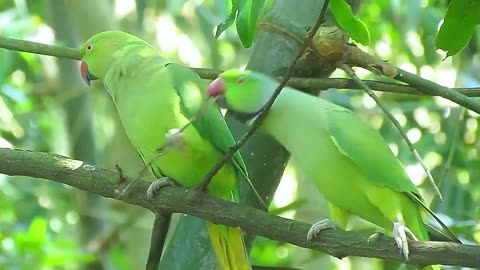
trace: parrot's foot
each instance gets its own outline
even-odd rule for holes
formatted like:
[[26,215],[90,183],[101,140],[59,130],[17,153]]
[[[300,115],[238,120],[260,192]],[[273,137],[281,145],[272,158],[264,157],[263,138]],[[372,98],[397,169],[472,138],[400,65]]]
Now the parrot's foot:
[[178,186],[179,184],[174,180],[168,177],[163,177],[158,179],[157,179],[151,183],[147,190],[147,195],[149,199],[153,198],[160,189],[166,186]]
[[407,236],[412,239],[416,241],[418,241],[417,237],[411,232],[411,230],[399,222],[394,222],[393,235],[394,241],[395,239],[396,244],[400,251],[406,261],[408,261],[409,257],[409,249],[407,240]]
[[120,166],[116,164],[115,167],[115,168],[119,174],[118,181],[118,183],[122,183],[126,181],[126,179],[123,173],[123,171]]
[[324,219],[312,225],[307,234],[307,241],[310,242],[314,239],[319,235],[321,231],[328,229],[334,229],[336,228],[336,224],[330,220],[328,219]]
[[182,149],[184,145],[184,138],[183,129],[179,129],[175,128],[174,129],[170,129],[165,135],[166,139],[166,145],[170,148]]

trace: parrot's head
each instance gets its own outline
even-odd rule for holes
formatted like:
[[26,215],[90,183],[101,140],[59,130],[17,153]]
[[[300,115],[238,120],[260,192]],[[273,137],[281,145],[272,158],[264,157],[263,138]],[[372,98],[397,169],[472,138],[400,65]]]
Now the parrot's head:
[[208,96],[215,99],[216,103],[222,108],[229,109],[237,113],[253,115],[259,113],[273,93],[277,83],[275,80],[266,75],[251,71],[243,71],[236,69],[232,69],[224,72],[209,85],[207,92]]
[[115,59],[115,53],[129,44],[133,41],[144,41],[137,37],[121,31],[106,31],[94,35],[83,44],[80,50],[81,56],[81,65],[80,69],[82,78],[89,84],[93,80],[99,79],[103,80],[108,70]]

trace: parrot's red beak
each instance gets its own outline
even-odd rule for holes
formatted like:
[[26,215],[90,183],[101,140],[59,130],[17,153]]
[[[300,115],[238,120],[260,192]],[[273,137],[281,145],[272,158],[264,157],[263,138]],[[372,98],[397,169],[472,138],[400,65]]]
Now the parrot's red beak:
[[224,94],[225,92],[225,84],[222,78],[217,78],[210,84],[207,90],[208,97],[216,97]]
[[98,78],[89,72],[88,68],[88,64],[82,60],[81,63],[80,69],[81,75],[83,79],[89,86],[91,85],[91,81],[98,79]]
[[220,107],[228,109],[229,107],[225,97],[225,83],[223,79],[221,78],[217,78],[210,84],[207,90],[208,99],[209,98],[214,98],[216,104]]

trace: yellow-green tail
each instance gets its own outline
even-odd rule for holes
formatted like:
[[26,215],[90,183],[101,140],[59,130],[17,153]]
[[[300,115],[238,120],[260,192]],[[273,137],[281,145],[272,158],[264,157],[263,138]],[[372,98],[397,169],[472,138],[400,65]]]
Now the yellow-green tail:
[[251,270],[251,269],[244,243],[242,233],[240,229],[211,223],[207,222],[207,227],[213,248],[216,254],[217,260],[222,270]]

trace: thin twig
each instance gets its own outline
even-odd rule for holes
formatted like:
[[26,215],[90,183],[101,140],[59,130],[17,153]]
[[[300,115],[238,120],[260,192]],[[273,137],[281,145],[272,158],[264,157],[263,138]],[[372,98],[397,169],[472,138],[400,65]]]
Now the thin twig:
[[316,22],[313,28],[309,32],[307,37],[302,47],[294,60],[290,66],[282,80],[275,90],[271,97],[262,109],[258,116],[252,124],[250,129],[247,132],[222,158],[212,169],[208,172],[203,181],[196,189],[200,189],[205,190],[211,180],[222,167],[226,163],[234,156],[235,152],[239,150],[243,146],[259,127],[262,123],[267,114],[270,109],[283,88],[287,83],[290,78],[293,74],[298,60],[302,57],[309,45],[312,39],[323,22],[328,5],[329,0],[325,0],[322,9]]
[[125,229],[130,227],[142,217],[147,213],[144,211],[135,211],[128,215],[125,221],[121,222],[110,229],[106,232],[99,235],[95,235],[93,239],[87,244],[87,251],[93,253],[98,254],[102,254],[108,250],[116,241],[118,241],[119,236]]
[[475,100],[470,98],[463,94],[453,90],[453,89],[443,86],[431,81],[422,78],[417,75],[408,72],[397,68],[398,75],[393,78],[419,88],[418,89],[432,95],[438,95],[450,100],[470,110],[480,114],[480,104]]
[[395,66],[363,51],[355,46],[347,46],[344,51],[343,60],[350,66],[356,66],[364,68],[375,74],[383,75],[408,84],[417,88],[427,94],[432,95],[438,95],[450,100],[468,109],[480,114],[480,103],[451,88],[440,85],[432,81],[427,80],[417,75],[410,73]]
[[[361,90],[353,80],[344,78],[297,78],[295,77],[290,79],[287,85],[293,88],[300,89],[317,89],[319,90],[338,89]],[[428,93],[425,89],[422,88],[404,84],[387,82],[372,80],[361,80],[371,89],[375,91],[417,95],[424,96],[441,96],[432,93]],[[474,87],[470,88],[450,88],[455,91],[470,97],[480,97],[480,87]],[[283,78],[279,77],[280,81]],[[203,78],[202,74],[199,75]]]
[[364,89],[367,94],[372,98],[391,121],[397,129],[401,135],[411,151],[417,160],[424,170],[431,184],[441,200],[443,201],[443,198],[436,184],[430,171],[426,165],[418,152],[403,130],[400,124],[384,105],[370,88],[358,78],[352,68],[346,64],[343,64],[339,67],[346,72],[360,87]]
[[439,185],[443,182],[447,175],[449,170],[450,170],[455,152],[457,148],[458,141],[462,124],[464,120],[466,109],[464,108],[459,108],[459,112],[457,118],[459,119],[455,119],[456,123],[455,128],[452,133],[452,143],[445,164],[444,172],[442,177],[440,178]]
[[[80,54],[79,49],[62,46],[56,46],[35,42],[9,38],[0,36],[0,48],[17,51],[20,51],[75,60],[80,60]],[[330,88],[336,88],[357,90],[357,86],[349,79],[337,78],[292,78],[288,81],[287,85],[294,88],[305,89],[317,89],[326,90]],[[412,84],[412,86],[407,85],[375,81],[363,80],[370,88],[376,91],[380,91],[421,95],[428,95],[441,96],[438,92],[434,93],[423,88]],[[203,79],[208,79],[212,80],[218,77],[222,70],[203,68],[190,68],[194,71]],[[466,96],[475,97],[480,97],[480,87],[473,88],[449,88]]]
[[10,50],[20,51],[32,53],[52,56],[76,60],[80,60],[80,50],[72,48],[63,46],[50,45],[29,41],[17,39],[8,38],[0,36],[0,47]]

